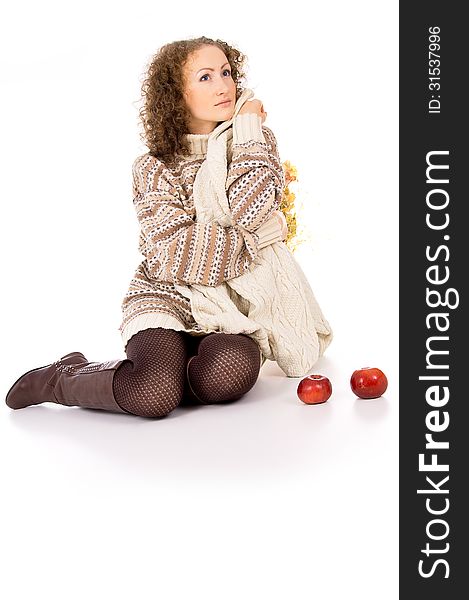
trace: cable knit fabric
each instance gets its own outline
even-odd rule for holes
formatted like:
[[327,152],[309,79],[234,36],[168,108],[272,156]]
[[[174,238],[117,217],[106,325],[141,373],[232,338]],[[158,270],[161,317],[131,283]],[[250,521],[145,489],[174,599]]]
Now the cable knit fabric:
[[[324,317],[308,282],[296,260],[283,242],[275,242],[259,250],[252,266],[242,274],[214,287],[198,284],[176,284],[176,289],[190,300],[192,313],[196,321],[203,326],[216,328],[227,333],[244,333],[256,340],[264,357],[276,361],[288,377],[300,377],[309,373],[332,339],[332,331]],[[261,117],[253,113],[238,114],[241,107],[254,93],[247,88],[237,101],[232,119],[222,122],[208,137],[207,155],[196,176],[193,191],[197,222],[210,223],[214,222],[228,228],[236,222],[251,232],[279,207],[285,182],[279,158],[275,169],[270,169],[257,191],[256,200],[251,207],[255,220],[244,212],[245,220],[238,215],[239,204],[234,207],[230,204],[229,190],[236,185],[236,171],[227,174],[230,146],[242,145],[255,157],[250,167],[255,175],[257,165],[261,167],[268,154],[268,148],[263,134]]]
[[255,339],[261,350],[262,364],[268,359],[276,361],[288,377],[305,376],[332,340],[332,332],[319,307],[305,275],[282,239],[279,224],[274,224],[273,213],[279,209],[285,182],[275,137],[271,130],[263,125],[259,116],[252,113],[238,114],[241,107],[254,93],[246,88],[236,103],[233,118],[223,122],[209,134],[187,134],[192,155],[180,158],[175,168],[171,170],[155,157],[144,155],[136,160],[133,167],[134,183],[134,203],[141,226],[139,249],[145,258],[136,271],[122,304],[123,320],[120,329],[125,344],[136,331],[151,327],[165,327],[200,335],[215,331],[246,334]]

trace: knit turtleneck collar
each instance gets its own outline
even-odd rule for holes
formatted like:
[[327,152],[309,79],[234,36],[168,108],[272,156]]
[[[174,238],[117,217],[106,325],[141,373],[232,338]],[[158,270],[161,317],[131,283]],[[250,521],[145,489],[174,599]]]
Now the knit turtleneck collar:
[[199,158],[205,158],[207,153],[209,133],[205,134],[192,134],[188,133],[190,134],[185,134],[185,138],[187,141],[190,152],[190,156],[184,158],[189,160],[193,160]]

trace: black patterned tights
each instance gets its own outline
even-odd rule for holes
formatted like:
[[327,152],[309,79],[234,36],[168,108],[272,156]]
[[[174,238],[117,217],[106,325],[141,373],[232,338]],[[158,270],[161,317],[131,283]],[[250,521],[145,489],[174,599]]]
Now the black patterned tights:
[[[145,417],[164,417],[177,406],[187,404],[207,404],[228,402],[238,399],[253,387],[258,377],[261,365],[261,359],[259,347],[255,340],[244,334],[211,333],[204,336],[192,336],[186,332],[157,327],[146,329],[134,334],[127,344],[125,351],[127,356],[132,362],[123,363],[116,371],[113,382],[113,389],[116,400],[121,407],[134,414]],[[185,374],[188,363],[188,376]]]

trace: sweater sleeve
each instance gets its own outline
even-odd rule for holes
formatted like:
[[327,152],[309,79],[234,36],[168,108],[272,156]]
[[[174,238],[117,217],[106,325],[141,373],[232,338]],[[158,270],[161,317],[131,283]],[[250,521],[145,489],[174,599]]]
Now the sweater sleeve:
[[248,231],[252,233],[269,220],[273,212],[279,209],[285,186],[285,177],[278,150],[277,141],[272,131],[267,127],[262,125],[261,117],[253,113],[243,113],[234,117],[233,124],[232,158],[228,168],[226,187],[228,199],[233,217],[236,223]]
[[262,225],[252,234],[258,236],[258,250],[259,250],[273,243],[273,242],[282,241],[286,238],[286,234],[283,233],[283,227],[278,218],[278,214],[282,214],[281,211],[277,211]]
[[146,154],[137,158],[132,166],[133,180],[133,201],[140,227],[139,250],[145,258],[150,277],[160,281],[181,284],[201,284],[211,286],[216,286],[248,271],[258,252],[257,238],[248,231],[237,225],[224,227],[215,222],[205,223],[198,223],[184,207],[175,178],[159,158]]

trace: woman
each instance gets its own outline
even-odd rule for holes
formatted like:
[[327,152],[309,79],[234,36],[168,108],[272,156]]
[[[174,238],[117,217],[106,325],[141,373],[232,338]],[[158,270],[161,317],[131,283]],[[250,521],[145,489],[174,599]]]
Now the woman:
[[[127,358],[99,363],[89,361],[79,352],[71,352],[50,365],[29,371],[19,378],[7,394],[6,404],[14,409],[47,402],[127,413],[144,417],[164,417],[182,402],[206,404],[232,401],[241,397],[254,386],[260,371],[262,357],[258,344],[247,334],[225,333],[200,327],[193,317],[189,300],[176,290],[178,284],[199,284],[214,286],[247,272],[256,258],[258,249],[287,237],[286,224],[279,207],[285,182],[275,137],[269,128],[261,127],[266,117],[262,102],[256,99],[245,102],[233,121],[233,152],[228,171],[228,195],[236,224],[228,227],[197,222],[191,195],[195,177],[206,155],[208,137],[218,124],[231,118],[236,101],[242,93],[243,66],[245,58],[238,50],[219,40],[202,37],[197,39],[177,41],[162,47],[152,60],[142,88],[145,104],[140,114],[144,127],[144,139],[150,151],[136,159],[133,165],[133,200],[141,230],[138,248],[145,258],[138,267],[122,303],[123,319],[120,328]],[[257,148],[263,134],[262,155],[249,149],[255,139]]]

